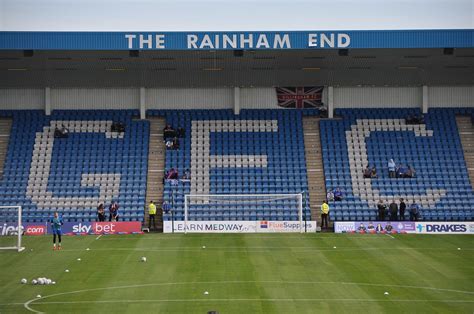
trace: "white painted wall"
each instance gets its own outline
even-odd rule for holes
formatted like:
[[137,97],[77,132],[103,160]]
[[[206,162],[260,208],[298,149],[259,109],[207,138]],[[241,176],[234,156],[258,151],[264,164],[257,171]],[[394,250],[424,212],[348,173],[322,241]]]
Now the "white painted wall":
[[234,92],[233,88],[150,88],[146,90],[146,105],[147,109],[233,109],[233,98]]
[[275,88],[269,87],[267,88],[263,87],[258,88],[241,88],[240,97],[240,103],[241,109],[272,109],[277,108],[277,99],[276,95]]
[[[234,88],[153,88],[146,90],[145,104],[147,109],[233,109]],[[140,90],[136,88],[86,89],[77,88],[57,89],[51,88],[51,109],[140,109]],[[420,109],[422,102],[422,87],[334,87],[334,108],[416,107]],[[459,107],[474,106],[474,86],[457,86],[453,87],[441,86],[428,86],[428,93],[429,107]],[[0,110],[17,109],[45,109],[45,89],[0,89]],[[240,109],[273,109],[278,108],[274,87],[240,88]],[[327,103],[327,88],[323,93],[323,99]]]
[[334,87],[334,108],[370,108],[393,107],[401,108],[406,107],[420,107],[422,102],[422,87]]
[[138,88],[118,88],[100,89],[78,88],[73,88],[57,89],[51,88],[51,109],[72,109],[76,110],[87,109],[140,109],[140,93]]
[[23,109],[44,109],[45,93],[44,89],[0,89],[0,110],[7,110],[12,109],[16,110]]
[[445,87],[434,86],[428,88],[428,103],[429,107],[474,107],[474,86],[467,86],[463,87],[459,86]]

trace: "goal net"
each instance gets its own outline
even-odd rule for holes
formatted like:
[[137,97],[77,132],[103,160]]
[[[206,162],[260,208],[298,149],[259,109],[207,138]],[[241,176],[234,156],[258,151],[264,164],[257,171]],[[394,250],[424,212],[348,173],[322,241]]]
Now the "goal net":
[[304,229],[303,198],[302,192],[298,194],[225,194],[203,195],[195,195],[189,194],[184,196],[184,220],[185,230],[188,222],[193,221],[293,221],[299,224],[298,228],[301,233]]
[[16,250],[19,252],[23,250],[22,243],[23,230],[22,223],[22,210],[21,206],[0,206],[0,249],[5,250],[11,249],[12,250]]

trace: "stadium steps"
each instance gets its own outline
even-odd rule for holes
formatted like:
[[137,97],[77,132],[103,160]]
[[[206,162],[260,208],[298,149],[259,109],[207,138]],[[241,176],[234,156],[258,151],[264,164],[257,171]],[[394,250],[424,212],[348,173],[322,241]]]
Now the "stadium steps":
[[0,121],[0,179],[4,178],[3,177],[3,173],[5,160],[7,154],[10,135],[12,124],[12,119],[10,118],[1,118]]
[[469,176],[471,185],[474,187],[474,126],[471,120],[471,117],[467,116],[457,116],[456,120],[462,145],[464,157],[468,171]]
[[163,180],[165,164],[165,152],[166,154],[165,146],[163,142],[163,130],[166,123],[165,118],[161,117],[149,117],[150,127],[149,149],[148,162],[147,187],[144,227],[148,227],[148,204],[152,199],[157,207],[157,231],[161,232],[163,227],[161,205],[163,201]]
[[303,118],[303,125],[306,163],[309,194],[311,213],[312,219],[315,219],[320,225],[320,206],[325,198],[326,194],[324,175],[321,144],[319,126],[320,117],[308,116]]

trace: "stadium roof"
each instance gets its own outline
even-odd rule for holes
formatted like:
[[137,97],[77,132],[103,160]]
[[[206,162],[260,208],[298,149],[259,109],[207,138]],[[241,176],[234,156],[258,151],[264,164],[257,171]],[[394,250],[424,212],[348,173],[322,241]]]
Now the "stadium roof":
[[0,87],[138,87],[207,87],[311,85],[355,86],[360,85],[393,86],[446,85],[474,85],[474,30],[418,30],[414,31],[331,31],[283,32],[175,32],[171,33],[97,32],[0,32]]

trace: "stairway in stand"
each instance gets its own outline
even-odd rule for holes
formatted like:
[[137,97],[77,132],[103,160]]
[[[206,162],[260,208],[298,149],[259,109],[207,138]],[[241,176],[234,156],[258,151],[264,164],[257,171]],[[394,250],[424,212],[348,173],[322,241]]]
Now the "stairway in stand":
[[148,228],[148,222],[149,218],[148,213],[148,205],[151,200],[154,202],[157,208],[156,221],[157,229],[151,228],[151,231],[157,231],[162,232],[163,228],[163,223],[161,207],[163,200],[163,181],[165,162],[165,158],[166,150],[163,141],[163,130],[166,123],[165,118],[161,117],[152,117],[148,119],[150,123],[149,153],[148,160],[147,188],[146,197],[146,204],[144,222],[144,227]]
[[470,180],[471,186],[474,187],[474,126],[472,122],[471,117],[467,116],[457,116],[456,120],[463,150],[464,157]]
[[319,227],[321,222],[320,207],[323,201],[326,197],[326,193],[322,155],[319,124],[320,117],[308,116],[303,118],[303,125],[305,149],[305,153],[309,194],[311,213],[312,220],[316,220]]
[[2,180],[3,176],[4,165],[8,148],[9,141],[12,124],[12,119],[10,118],[1,118],[0,121],[0,180],[1,178]]

